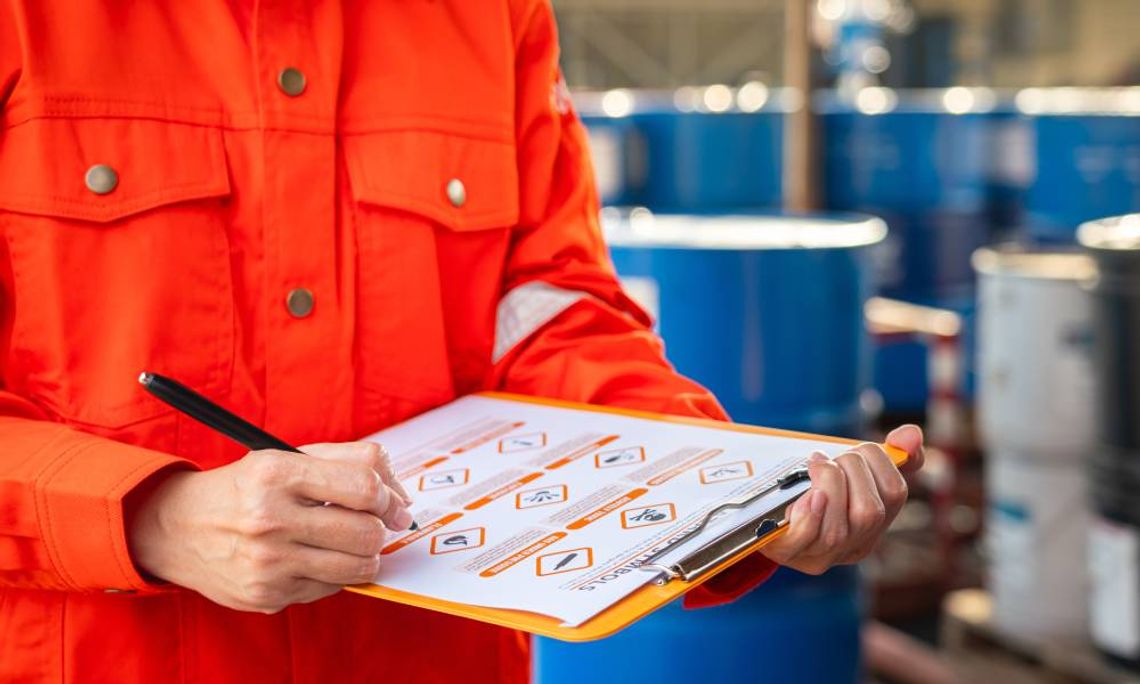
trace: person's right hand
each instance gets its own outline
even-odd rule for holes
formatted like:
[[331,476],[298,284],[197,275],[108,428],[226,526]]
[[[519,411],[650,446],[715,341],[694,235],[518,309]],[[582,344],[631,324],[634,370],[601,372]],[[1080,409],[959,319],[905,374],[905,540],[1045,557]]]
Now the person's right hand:
[[219,604],[239,610],[274,613],[291,604],[313,601],[338,592],[343,585],[371,581],[378,571],[386,530],[406,530],[412,522],[407,494],[394,476],[386,454],[376,443],[355,443],[306,445],[303,454],[274,451],[253,451],[237,462],[208,471],[170,473],[135,506],[127,531],[131,555],[142,572],[196,591]]

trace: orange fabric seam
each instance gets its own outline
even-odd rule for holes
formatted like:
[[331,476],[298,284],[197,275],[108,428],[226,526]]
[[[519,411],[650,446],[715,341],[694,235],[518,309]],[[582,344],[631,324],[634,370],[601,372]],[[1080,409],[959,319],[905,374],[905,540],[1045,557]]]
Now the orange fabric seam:
[[[447,225],[462,225],[471,221],[486,220],[495,220],[496,224],[484,227],[489,228],[502,227],[512,221],[517,212],[507,211],[497,209],[466,213],[460,211],[450,211],[434,203],[425,200],[418,196],[386,190],[382,194],[382,198],[398,200],[406,204],[408,208],[415,209],[429,215]],[[367,204],[382,204],[383,199],[369,199],[361,196],[360,201]]]
[[[159,190],[133,195],[132,199],[118,201],[95,198],[88,200],[82,200],[54,195],[43,195],[24,193],[0,192],[0,197],[25,198],[31,199],[30,206],[44,205],[48,202],[73,206],[115,210],[102,213],[114,213],[114,211],[128,211],[136,207],[158,200],[183,197],[185,193],[176,191],[195,190],[214,193],[228,190],[228,185],[213,183],[214,184],[192,183],[194,184],[170,184]],[[0,198],[0,204],[4,203]]]
[[[69,462],[71,453],[79,445],[73,444],[62,449],[56,457],[50,460],[34,479],[36,510],[37,518],[42,521],[41,537],[56,570],[66,583],[75,589],[79,589],[80,585],[71,574],[63,561],[63,557],[56,545],[56,538],[53,512],[48,500],[48,494],[46,485],[53,475]],[[65,437],[61,436],[58,441],[63,441]]]
[[[109,488],[103,502],[107,525],[106,530],[109,537],[109,547],[115,550],[113,555],[126,583],[136,588],[145,587],[145,582],[138,583],[133,580],[139,575],[133,564],[128,568],[124,560],[130,557],[126,538],[125,521],[121,513],[121,499],[131,487],[122,487],[129,482],[133,483],[139,472],[144,471],[156,472],[158,468],[163,467],[163,458],[155,456],[144,460],[135,468],[128,472],[115,484]],[[124,535],[115,534],[116,527],[123,528]]]
[[[300,128],[260,123],[257,113],[237,113],[221,112],[218,117],[188,118],[153,112],[120,112],[48,111],[25,114],[20,113],[21,107],[14,107],[0,114],[0,130],[11,130],[35,121],[48,120],[146,120],[180,125],[204,127],[237,132],[248,131],[270,131],[321,135],[338,134],[348,136],[364,136],[375,133],[398,132],[432,132],[511,146],[516,142],[509,125],[456,118],[425,116],[393,116],[382,114],[337,120],[332,117],[312,116],[313,122],[328,125],[311,128]],[[233,122],[249,120],[249,124],[238,124]],[[210,110],[187,110],[193,112],[204,112]],[[91,100],[96,103],[103,100]]]

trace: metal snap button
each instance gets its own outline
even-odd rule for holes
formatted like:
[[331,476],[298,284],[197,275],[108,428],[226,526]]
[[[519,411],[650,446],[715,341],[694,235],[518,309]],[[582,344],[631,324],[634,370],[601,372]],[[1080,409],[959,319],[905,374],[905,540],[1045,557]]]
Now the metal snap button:
[[304,92],[306,85],[306,77],[300,70],[293,67],[288,67],[279,72],[277,81],[278,86],[282,92],[291,97],[296,97]]
[[466,191],[464,183],[459,178],[453,178],[446,184],[446,194],[449,201],[454,207],[459,208],[465,204],[466,200]]
[[312,312],[314,305],[314,296],[312,292],[305,288],[297,288],[290,291],[286,298],[286,305],[288,310],[291,315],[297,318],[303,318],[308,316]]
[[104,195],[110,193],[117,187],[118,181],[118,176],[116,171],[111,167],[105,164],[97,164],[90,167],[85,174],[85,184],[88,190],[97,195]]

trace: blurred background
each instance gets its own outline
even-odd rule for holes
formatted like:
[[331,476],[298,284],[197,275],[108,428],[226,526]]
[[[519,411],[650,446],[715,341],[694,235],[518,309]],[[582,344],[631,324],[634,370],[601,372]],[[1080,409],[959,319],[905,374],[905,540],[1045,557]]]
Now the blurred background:
[[911,500],[876,553],[862,565],[811,578],[788,570],[732,606],[696,612],[667,607],[615,637],[593,644],[538,643],[534,673],[539,682],[599,681],[638,652],[637,677],[648,681],[883,682],[1140,682],[1140,363],[1140,213],[1140,153],[1140,4],[1134,0],[553,0],[560,21],[563,69],[589,136],[613,261],[628,290],[653,316],[677,368],[711,387],[737,421],[871,439],[904,420],[922,423],[932,446],[927,467],[911,481]]

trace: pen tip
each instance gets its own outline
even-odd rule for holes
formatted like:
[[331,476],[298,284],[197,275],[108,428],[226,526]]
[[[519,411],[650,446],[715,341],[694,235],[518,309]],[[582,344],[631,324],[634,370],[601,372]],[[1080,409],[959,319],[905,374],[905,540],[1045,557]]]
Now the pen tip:
[[138,378],[138,382],[144,386],[150,384],[153,375],[147,372],[141,372]]
[[420,528],[417,522],[413,521],[409,527],[409,531],[416,531]]

